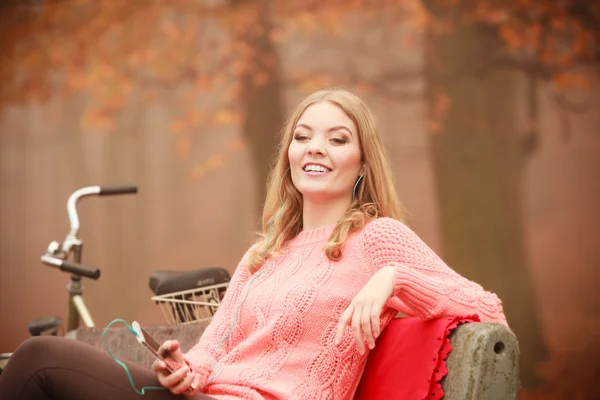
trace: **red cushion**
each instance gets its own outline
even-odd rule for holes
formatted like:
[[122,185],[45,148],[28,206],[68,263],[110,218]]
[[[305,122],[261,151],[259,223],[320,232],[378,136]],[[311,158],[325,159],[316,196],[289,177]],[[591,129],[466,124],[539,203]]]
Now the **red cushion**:
[[480,321],[476,315],[471,317],[447,317],[426,321],[416,318],[400,318],[392,320],[382,333],[370,355],[354,399],[359,400],[389,400],[440,399],[444,396],[439,382],[447,373],[445,360],[452,348],[448,336],[459,323]]

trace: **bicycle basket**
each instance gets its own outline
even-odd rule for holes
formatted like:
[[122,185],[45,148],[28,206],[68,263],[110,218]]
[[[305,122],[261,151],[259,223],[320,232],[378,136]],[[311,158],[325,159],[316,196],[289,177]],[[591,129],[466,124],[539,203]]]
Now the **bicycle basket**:
[[229,282],[219,284],[153,296],[151,299],[158,303],[166,319],[168,324],[180,324],[210,321],[221,302],[228,286]]

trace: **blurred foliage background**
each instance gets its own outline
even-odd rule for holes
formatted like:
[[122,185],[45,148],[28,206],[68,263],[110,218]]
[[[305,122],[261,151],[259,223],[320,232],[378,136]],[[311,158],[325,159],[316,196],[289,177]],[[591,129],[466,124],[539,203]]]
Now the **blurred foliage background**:
[[98,326],[118,317],[152,323],[163,322],[146,286],[149,273],[157,269],[186,270],[219,264],[232,271],[254,237],[278,131],[292,105],[315,89],[340,85],[356,91],[371,105],[381,125],[394,166],[398,192],[410,212],[407,223],[456,270],[502,297],[509,323],[520,339],[523,398],[592,398],[599,376],[600,324],[599,268],[600,132],[598,77],[600,54],[600,2],[579,0],[322,0],[12,0],[0,5],[0,301],[1,351],[10,351],[27,336],[27,320],[43,315],[66,315],[66,275],[42,266],[38,261],[50,240],[61,240],[69,227],[63,203],[73,190],[88,185],[137,183],[141,189],[137,197],[85,201],[80,205],[86,264],[99,266],[104,274],[98,282],[86,282],[86,299]]

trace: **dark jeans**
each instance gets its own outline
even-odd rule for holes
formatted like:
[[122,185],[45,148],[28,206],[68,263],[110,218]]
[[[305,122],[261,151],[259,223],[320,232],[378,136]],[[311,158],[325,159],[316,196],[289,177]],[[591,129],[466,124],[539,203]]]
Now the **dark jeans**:
[[[185,397],[173,395],[167,390],[148,390],[143,397],[134,391],[123,368],[114,362],[107,352],[84,343],[69,339],[50,336],[31,337],[23,342],[14,353],[0,376],[0,400],[122,400],[162,400],[185,399]],[[126,363],[132,376],[133,381],[137,389],[147,386],[160,386],[155,373],[153,371],[131,363]],[[194,400],[209,400],[213,398],[203,394],[196,394]]]

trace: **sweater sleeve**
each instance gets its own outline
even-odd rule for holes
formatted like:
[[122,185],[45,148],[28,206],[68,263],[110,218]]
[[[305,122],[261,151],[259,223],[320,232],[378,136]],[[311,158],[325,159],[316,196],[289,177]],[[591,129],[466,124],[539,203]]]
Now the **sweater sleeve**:
[[247,260],[250,249],[244,256],[236,269],[221,303],[203,334],[197,344],[184,354],[184,359],[194,372],[200,375],[201,379],[200,384],[200,388],[207,384],[212,371],[213,357],[215,361],[221,358],[226,352],[226,339],[233,323],[234,319],[235,307],[246,283],[251,275],[247,265]]
[[372,273],[385,266],[394,266],[393,296],[387,304],[401,312],[426,319],[430,319],[447,316],[463,316],[477,314],[482,322],[493,322],[507,325],[501,301],[496,294],[485,291],[480,285],[461,276],[449,267],[409,228],[405,224],[390,218],[379,218],[367,225],[362,232],[363,250]]

